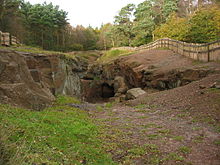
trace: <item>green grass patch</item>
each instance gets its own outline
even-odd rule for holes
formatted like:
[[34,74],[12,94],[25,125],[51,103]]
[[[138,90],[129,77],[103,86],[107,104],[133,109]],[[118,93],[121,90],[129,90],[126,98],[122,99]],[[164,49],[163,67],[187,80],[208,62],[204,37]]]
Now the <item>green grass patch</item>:
[[49,164],[53,165],[64,164],[82,164],[82,162],[95,165],[104,164],[114,164],[110,157],[104,151],[102,142],[99,139],[100,134],[99,133],[98,128],[92,121],[84,111],[63,105],[70,102],[71,98],[66,98],[59,96],[57,102],[61,105],[54,106],[39,112],[37,111],[31,111],[24,109],[16,108],[6,105],[0,105],[0,149],[3,145],[5,149],[3,153],[7,159],[7,164]]
[[206,90],[210,91],[208,92],[215,93],[220,93],[220,89],[214,88],[210,88]]
[[157,125],[154,123],[147,123],[149,124],[145,124],[144,123],[143,128],[154,128],[152,127],[157,128]]
[[181,146],[179,149],[179,151],[185,154],[189,154],[191,152],[191,148],[186,146]]
[[147,152],[148,153],[160,153],[160,151],[157,145],[153,144],[144,144],[145,149]]
[[177,141],[183,141],[184,139],[184,137],[182,136],[174,136],[173,139]]
[[117,49],[115,50],[110,50],[105,52],[104,55],[97,59],[99,60],[96,61],[103,63],[107,63],[112,61],[122,56],[127,56],[132,54],[133,53],[135,52],[128,50],[121,50]]
[[215,145],[220,146],[220,140],[215,140],[214,143]]
[[34,47],[23,45],[19,47],[8,47],[0,46],[0,49],[15,50],[13,51],[24,52],[29,53],[40,54],[55,55],[62,55],[68,58],[72,59],[76,59],[75,56],[67,53],[59,52],[55,51],[51,51],[43,50],[43,49],[38,47]]
[[193,60],[192,63],[192,65],[197,65],[204,64],[206,62],[195,60]]
[[200,136],[195,136],[193,140],[193,142],[198,143],[202,143],[204,139],[204,136],[198,135]]
[[147,136],[149,140],[155,140],[159,138],[160,138],[162,137],[158,134],[148,134]]
[[164,160],[168,160],[179,161],[184,161],[184,158],[176,153],[169,153],[167,157],[165,158],[164,159]]
[[161,129],[163,130],[158,130],[158,133],[165,134],[169,134],[171,131],[168,129]]
[[58,95],[55,103],[58,105],[65,105],[71,103],[80,104],[81,102],[76,98],[67,96],[59,95]]
[[102,112],[104,110],[102,106],[98,105],[97,104],[96,109],[97,111]]
[[133,155],[136,156],[140,156],[145,154],[146,152],[145,153],[145,148],[143,147],[135,147],[130,149],[129,148],[128,153]]
[[105,104],[105,107],[108,108],[112,108],[113,107],[115,103],[113,102],[109,102]]
[[219,127],[218,125],[214,127],[215,131],[219,133],[220,133],[220,125]]
[[136,109],[141,110],[146,109],[146,105],[144,104],[139,104],[133,107]]

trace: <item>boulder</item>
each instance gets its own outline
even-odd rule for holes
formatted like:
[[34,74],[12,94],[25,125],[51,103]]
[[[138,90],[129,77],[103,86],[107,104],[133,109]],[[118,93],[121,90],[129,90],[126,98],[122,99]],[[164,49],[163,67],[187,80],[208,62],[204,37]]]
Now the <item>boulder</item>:
[[213,83],[210,88],[213,88],[220,89],[220,81],[217,81]]
[[140,88],[133,88],[129,90],[128,90],[126,94],[126,98],[127,100],[134,99],[135,99],[142,95],[146,93],[145,91]]

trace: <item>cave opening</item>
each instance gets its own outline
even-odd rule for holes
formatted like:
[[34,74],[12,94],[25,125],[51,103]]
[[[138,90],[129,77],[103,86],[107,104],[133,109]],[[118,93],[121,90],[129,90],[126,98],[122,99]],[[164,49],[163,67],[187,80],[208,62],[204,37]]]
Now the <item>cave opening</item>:
[[106,83],[103,83],[101,87],[101,97],[105,99],[109,98],[114,97],[115,93],[114,92],[114,87],[111,86]]

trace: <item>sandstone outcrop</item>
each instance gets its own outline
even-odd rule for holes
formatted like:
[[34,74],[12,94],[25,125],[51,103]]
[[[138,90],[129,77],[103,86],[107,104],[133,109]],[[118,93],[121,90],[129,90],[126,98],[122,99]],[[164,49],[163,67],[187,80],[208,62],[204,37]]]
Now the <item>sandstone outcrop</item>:
[[8,50],[0,50],[0,103],[9,103],[23,107],[27,108],[40,110],[49,105],[55,99],[54,95],[63,94],[80,97],[81,93],[81,88],[80,75],[83,71],[83,67],[79,63],[77,60],[72,59],[68,59],[61,55],[49,55],[39,54],[25,53]]
[[[96,63],[90,66],[88,70],[86,75],[82,78],[83,90],[83,96],[85,96],[85,100],[89,101],[92,99],[102,98],[103,96],[110,97],[115,97],[116,99],[121,101],[127,91],[128,90],[134,88],[150,89],[155,90],[165,90],[174,88],[189,84],[193,81],[199,80],[205,77],[209,74],[214,72],[217,67],[212,68],[213,64],[209,63],[194,64],[193,60],[186,58],[171,51],[167,50],[153,50],[149,51],[145,51],[119,58],[113,61],[106,63]],[[105,94],[110,93],[112,94]]]

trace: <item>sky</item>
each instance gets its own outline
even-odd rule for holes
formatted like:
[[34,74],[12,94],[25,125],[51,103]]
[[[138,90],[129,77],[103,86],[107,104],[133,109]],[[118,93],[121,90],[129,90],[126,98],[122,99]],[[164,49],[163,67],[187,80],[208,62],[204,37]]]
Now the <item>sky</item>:
[[130,3],[136,4],[136,5],[144,1],[145,0],[25,0],[28,1],[32,4],[47,2],[52,2],[54,6],[55,5],[61,6],[60,7],[60,9],[64,9],[63,10],[68,12],[68,16],[69,22],[72,26],[81,25],[85,26],[86,27],[90,25],[91,26],[95,28],[96,27],[100,27],[103,22],[103,24],[108,23],[113,23],[114,18],[120,10],[123,7]]

